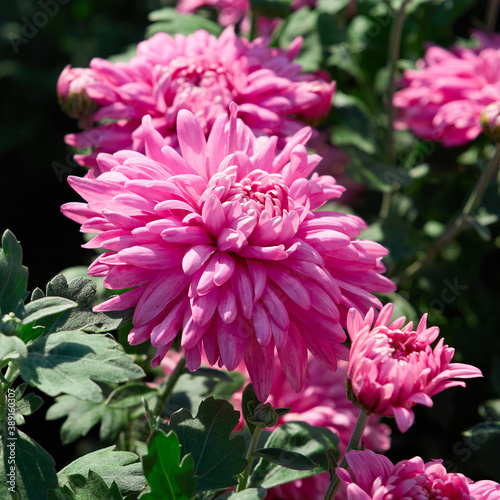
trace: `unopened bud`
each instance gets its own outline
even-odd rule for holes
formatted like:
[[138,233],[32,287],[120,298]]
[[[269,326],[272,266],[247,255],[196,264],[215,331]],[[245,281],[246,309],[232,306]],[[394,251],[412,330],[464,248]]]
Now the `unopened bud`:
[[88,96],[86,88],[97,81],[92,70],[88,68],[73,68],[68,64],[59,77],[57,84],[57,90],[58,98],[61,108],[72,118],[79,119],[81,128],[90,128],[91,124],[91,117],[98,108],[98,104]]
[[480,116],[481,125],[486,135],[492,139],[496,142],[500,142],[500,101],[490,104],[484,108]]
[[259,403],[255,408],[251,408],[251,415],[248,421],[257,426],[264,427],[274,427],[277,423],[279,417],[276,411],[270,403]]
[[4,315],[0,320],[0,332],[8,336],[15,336],[21,333],[23,326],[22,322],[19,318],[18,319],[12,311],[11,313]]

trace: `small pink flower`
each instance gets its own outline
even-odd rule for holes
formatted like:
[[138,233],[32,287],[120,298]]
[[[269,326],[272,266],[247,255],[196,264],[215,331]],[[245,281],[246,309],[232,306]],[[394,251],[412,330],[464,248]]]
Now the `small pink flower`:
[[370,310],[364,318],[356,309],[350,309],[347,320],[347,329],[352,342],[350,354],[348,375],[351,394],[355,401],[368,412],[386,416],[394,416],[400,432],[406,432],[414,421],[414,414],[411,409],[416,403],[431,407],[433,403],[431,397],[449,387],[458,386],[464,387],[466,383],[453,379],[482,377],[481,371],[473,366],[460,363],[450,363],[455,350],[445,345],[442,338],[432,350],[431,345],[438,336],[440,330],[436,327],[427,328],[426,323],[427,314],[423,315],[415,332],[411,321],[403,327],[406,317],[401,317],[390,323],[393,308],[392,304],[386,304],[374,322],[374,310]]
[[417,69],[405,71],[403,79],[404,89],[396,93],[393,100],[395,107],[400,109],[399,117],[395,124],[398,129],[410,129],[420,138],[440,141],[446,146],[459,146],[476,138],[482,131],[480,120],[481,113],[487,105],[500,100],[500,35],[489,37],[480,33],[474,33],[482,45],[477,49],[466,49],[459,47],[452,47],[450,51],[434,46],[428,48],[423,60],[417,61]]
[[82,232],[99,233],[86,247],[107,249],[88,269],[91,276],[105,276],[104,285],[112,289],[132,289],[97,306],[95,310],[120,310],[135,306],[129,342],[136,345],[150,339],[157,352],[153,362],[156,366],[166,354],[181,328],[188,369],[195,370],[200,366],[202,344],[211,365],[218,361],[232,371],[244,359],[259,398],[266,401],[272,384],[275,350],[294,390],[300,390],[305,381],[308,351],[335,371],[337,359],[346,359],[348,350],[342,343],[347,338],[342,328],[350,306],[365,311],[381,304],[371,293],[394,290],[394,284],[380,274],[385,270],[381,260],[387,251],[377,243],[356,239],[366,224],[357,217],[335,212],[312,212],[330,199],[339,197],[343,190],[332,177],[310,174],[321,158],[316,155],[308,155],[304,146],[312,131],[306,127],[292,137],[283,151],[276,154],[277,137],[256,139],[249,128],[236,118],[236,108],[233,104],[230,121],[225,114],[218,117],[207,141],[201,123],[189,112],[183,109],[176,120],[181,154],[164,144],[160,134],[153,129],[150,117],[144,117],[146,156],[134,151],[121,151],[113,155],[100,155],[97,161],[102,174],[96,178],[69,177],[70,184],[88,203],[68,203],[62,207],[64,214],[82,224]]
[[470,480],[458,473],[447,473],[440,460],[435,460],[426,463],[418,456],[408,460],[403,460],[394,465],[387,457],[377,454],[370,450],[359,451],[354,449],[346,454],[349,469],[336,468],[336,471],[340,479],[347,487],[347,500],[381,500],[385,499],[398,500],[416,499],[420,500],[429,499],[470,500],[469,486]]
[[86,129],[92,127],[92,122],[91,118],[97,109],[97,104],[86,94],[86,88],[96,82],[96,76],[91,69],[77,68],[72,68],[68,64],[59,77],[57,84],[57,91],[58,99],[62,109],[71,117],[79,120],[79,126]]
[[269,41],[261,38],[250,42],[235,35],[233,27],[228,27],[218,38],[201,29],[188,36],[159,33],[138,45],[136,56],[126,63],[114,63],[97,57],[91,61],[90,66],[96,81],[85,86],[85,92],[100,107],[91,117],[96,127],[87,131],[65,136],[66,143],[79,150],[88,148],[93,152],[75,155],[75,160],[80,164],[94,168],[96,176],[100,173],[95,159],[100,152],[112,153],[124,149],[130,149],[144,153],[144,130],[141,118],[150,114],[152,126],[165,138],[165,144],[177,148],[177,115],[182,108],[191,111],[199,120],[206,138],[220,114],[228,112],[229,104],[233,101],[239,105],[239,116],[257,136],[279,135],[280,147],[284,146],[287,137],[297,132],[302,126],[301,120],[313,121],[328,114],[335,84],[309,74],[301,73],[301,66],[292,62],[300,50],[301,39],[297,38],[287,51],[267,46]]

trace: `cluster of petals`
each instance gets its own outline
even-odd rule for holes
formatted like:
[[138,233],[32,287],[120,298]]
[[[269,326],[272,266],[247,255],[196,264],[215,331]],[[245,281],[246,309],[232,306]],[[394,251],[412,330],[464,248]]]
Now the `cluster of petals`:
[[[177,147],[177,115],[181,109],[188,109],[198,118],[207,137],[220,113],[227,113],[231,102],[236,102],[239,107],[239,116],[253,131],[255,135],[278,135],[282,146],[288,136],[302,128],[301,120],[316,120],[328,115],[335,84],[320,77],[301,73],[301,66],[292,62],[301,48],[301,38],[294,39],[288,51],[269,47],[269,39],[260,38],[251,42],[236,35],[233,27],[227,27],[219,38],[201,29],[187,36],[159,33],[137,45],[137,55],[128,62],[113,62],[95,57],[89,65],[93,80],[81,90],[99,106],[90,119],[91,126],[88,130],[65,136],[66,143],[78,151],[75,160],[82,165],[94,168],[96,173],[101,173],[95,159],[100,152],[113,153],[120,150],[129,149],[144,153],[144,131],[142,117],[151,115],[153,127],[166,139],[166,144]],[[70,81],[73,74],[77,77],[79,68],[72,68],[61,75],[61,80]]]
[[395,93],[393,100],[394,106],[399,109],[399,116],[394,126],[400,129],[410,129],[420,138],[439,141],[449,147],[462,145],[476,138],[482,131],[480,120],[481,113],[486,106],[500,100],[500,36],[496,35],[489,37],[481,33],[474,33],[480,44],[479,48],[471,49],[460,47],[452,47],[449,51],[437,46],[427,48],[424,59],[417,61],[417,69],[404,71],[403,80],[403,89]]
[[403,460],[394,465],[388,458],[369,450],[360,451],[354,450],[348,452],[346,456],[349,469],[336,468],[340,480],[347,486],[347,500],[395,500],[412,499],[416,500],[435,499],[458,500],[491,500],[500,498],[499,484],[492,481],[481,481],[474,483],[463,475],[459,473],[448,473],[440,460],[433,460],[426,463],[418,456],[408,460]]
[[435,327],[426,328],[427,313],[423,315],[415,332],[411,321],[404,325],[406,318],[403,316],[391,322],[393,308],[392,304],[386,304],[374,322],[375,310],[370,310],[364,318],[356,309],[350,309],[347,320],[347,329],[352,342],[349,361],[348,379],[351,397],[367,412],[385,416],[394,416],[398,427],[403,433],[414,423],[414,414],[411,409],[416,403],[431,407],[433,403],[431,397],[452,386],[465,386],[465,382],[454,379],[479,377],[483,374],[478,368],[466,364],[450,362],[454,354],[454,349],[444,345],[444,338],[440,339],[433,349],[431,345],[439,335],[439,329]]
[[243,358],[259,398],[265,402],[271,388],[276,348],[283,368],[294,390],[300,390],[306,380],[307,350],[334,371],[337,359],[347,359],[348,349],[342,344],[346,338],[343,328],[350,307],[365,311],[382,305],[371,293],[393,291],[394,283],[380,274],[385,270],[381,260],[388,251],[377,243],[356,238],[366,225],[360,218],[342,213],[313,210],[344,192],[333,177],[310,174],[321,157],[307,154],[304,144],[312,133],[308,126],[291,137],[283,151],[276,153],[277,137],[257,139],[243,122],[236,118],[237,109],[233,104],[230,116],[219,115],[207,142],[202,126],[193,114],[186,110],[179,112],[177,123],[180,154],[165,143],[148,116],[144,118],[146,155],[132,151],[122,151],[112,155],[101,154],[97,160],[102,174],[96,178],[69,177],[70,184],[87,202],[66,204],[62,208],[64,214],[82,224],[82,232],[99,233],[85,247],[107,249],[89,268],[89,275],[105,277],[104,284],[111,289],[132,289],[97,306],[95,310],[119,310],[136,306],[129,341],[135,345],[149,340],[157,350],[153,363],[158,365],[182,328],[181,344],[186,353],[188,369],[195,370],[200,366],[202,343],[211,366],[217,362],[233,371]]

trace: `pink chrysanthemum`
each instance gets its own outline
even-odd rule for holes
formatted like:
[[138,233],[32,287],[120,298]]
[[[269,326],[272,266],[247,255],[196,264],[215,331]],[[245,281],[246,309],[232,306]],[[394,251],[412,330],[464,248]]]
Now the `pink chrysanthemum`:
[[481,371],[473,366],[460,363],[450,363],[455,350],[447,346],[442,338],[432,350],[431,345],[439,335],[438,327],[427,328],[426,323],[427,314],[423,315],[415,332],[411,321],[404,326],[405,316],[390,322],[393,309],[393,304],[386,304],[374,322],[374,310],[370,310],[364,318],[356,309],[350,309],[347,320],[347,329],[352,342],[350,354],[348,376],[351,394],[355,401],[368,412],[386,416],[394,416],[398,427],[403,433],[414,423],[414,414],[411,409],[416,403],[431,407],[433,403],[431,397],[449,387],[458,386],[464,387],[466,383],[453,379],[482,377]]
[[489,37],[480,33],[474,35],[481,41],[481,48],[476,50],[454,47],[449,51],[436,46],[428,48],[423,60],[417,62],[417,69],[404,71],[403,84],[406,88],[395,93],[393,101],[400,114],[395,126],[400,129],[410,128],[416,135],[424,139],[440,141],[446,146],[459,146],[476,138],[482,131],[480,120],[481,113],[486,106],[500,100],[500,36]]
[[403,460],[394,465],[387,457],[377,454],[370,450],[360,451],[354,450],[347,453],[348,471],[337,467],[336,471],[340,479],[347,487],[347,500],[379,500],[386,499],[397,500],[416,499],[420,500],[431,499],[467,500],[483,498],[470,495],[469,488],[470,480],[458,473],[448,473],[440,460],[435,460],[426,463],[418,456],[408,460]]
[[99,233],[86,247],[107,249],[89,268],[89,275],[105,277],[104,284],[111,289],[135,288],[98,306],[96,310],[117,310],[136,306],[129,341],[138,344],[150,339],[157,352],[153,361],[157,365],[165,355],[181,328],[188,369],[195,370],[200,366],[202,342],[211,365],[218,362],[232,371],[244,359],[259,398],[265,401],[272,385],[275,347],[293,390],[301,390],[306,374],[307,350],[334,370],[338,358],[346,358],[348,349],[341,344],[346,338],[343,328],[348,308],[353,307],[364,311],[381,305],[371,293],[394,290],[394,283],[379,274],[385,270],[380,258],[388,252],[377,243],[355,239],[366,225],[359,217],[333,212],[311,212],[328,200],[340,196],[343,190],[332,177],[314,175],[306,179],[320,159],[317,155],[308,155],[303,145],[312,132],[307,127],[291,137],[284,150],[276,156],[277,137],[256,139],[249,128],[236,118],[236,106],[231,106],[231,120],[223,115],[218,117],[207,142],[201,125],[189,111],[179,112],[177,127],[181,155],[164,144],[160,134],[153,129],[149,116],[144,119],[146,155],[131,151],[122,151],[112,155],[100,155],[97,161],[102,174],[97,178],[69,178],[70,185],[89,203],[68,203],[61,209],[69,217],[82,224],[82,232]]
[[95,159],[100,152],[112,153],[124,149],[144,152],[144,130],[141,117],[151,115],[153,127],[165,138],[165,144],[178,147],[176,122],[178,113],[182,108],[193,112],[201,124],[206,137],[220,113],[226,113],[232,100],[239,105],[239,117],[258,135],[278,135],[281,139],[280,146],[284,146],[285,137],[297,132],[302,126],[298,120],[311,120],[328,115],[335,84],[309,74],[301,74],[301,66],[292,62],[300,49],[301,39],[296,39],[287,51],[268,47],[268,40],[258,39],[251,42],[237,37],[231,26],[217,38],[202,29],[188,36],[159,33],[138,45],[137,56],[126,63],[114,63],[97,57],[91,61],[90,66],[95,82],[86,86],[84,90],[100,107],[92,117],[95,127],[81,133],[66,135],[66,143],[79,150],[90,149],[89,153],[75,155],[75,160],[83,165],[95,168],[95,174],[101,173]]

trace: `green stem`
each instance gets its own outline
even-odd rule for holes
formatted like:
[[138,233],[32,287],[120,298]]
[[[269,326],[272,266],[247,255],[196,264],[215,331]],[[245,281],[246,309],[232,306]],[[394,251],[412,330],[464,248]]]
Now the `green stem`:
[[3,388],[4,392],[8,389],[19,375],[20,374],[20,370],[18,365],[17,362],[10,362],[7,367],[7,370],[4,376],[6,383],[3,384]]
[[389,42],[389,50],[387,68],[389,75],[389,85],[387,98],[388,100],[388,116],[389,120],[388,137],[388,152],[389,160],[391,164],[394,162],[394,131],[393,127],[394,119],[394,113],[393,98],[396,88],[396,64],[399,58],[402,33],[405,18],[406,8],[409,0],[403,0],[401,7],[397,13],[395,20],[392,24]]
[[399,284],[414,276],[420,272],[432,262],[439,253],[459,235],[467,226],[471,217],[481,202],[483,196],[492,179],[497,172],[500,165],[500,148],[497,143],[496,149],[486,168],[482,173],[459,215],[449,224],[441,236],[435,242],[424,257],[414,262],[403,271],[395,281]]
[[158,397],[158,401],[154,413],[157,417],[161,415],[176,384],[180,377],[185,371],[186,363],[185,356],[182,356],[171,374],[165,382],[161,386],[159,390]]
[[250,26],[249,41],[253,41],[256,38],[257,34],[257,24],[258,22],[256,14],[252,11],[251,10],[250,17]]
[[247,453],[245,458],[248,460],[248,464],[246,468],[239,478],[239,484],[238,482],[237,493],[246,489],[254,458],[253,454],[257,448],[260,435],[265,427],[256,426],[252,435]]
[[494,33],[498,15],[499,10],[500,2],[499,0],[489,0],[488,4],[486,16],[486,32],[490,35]]
[[[359,449],[359,445],[364,431],[368,422],[370,415],[362,410],[360,413],[342,461],[339,467],[343,468],[347,470],[348,466],[346,456],[348,451],[355,449]],[[324,500],[333,500],[340,485],[340,480],[337,474],[335,474],[331,481],[325,494]]]

